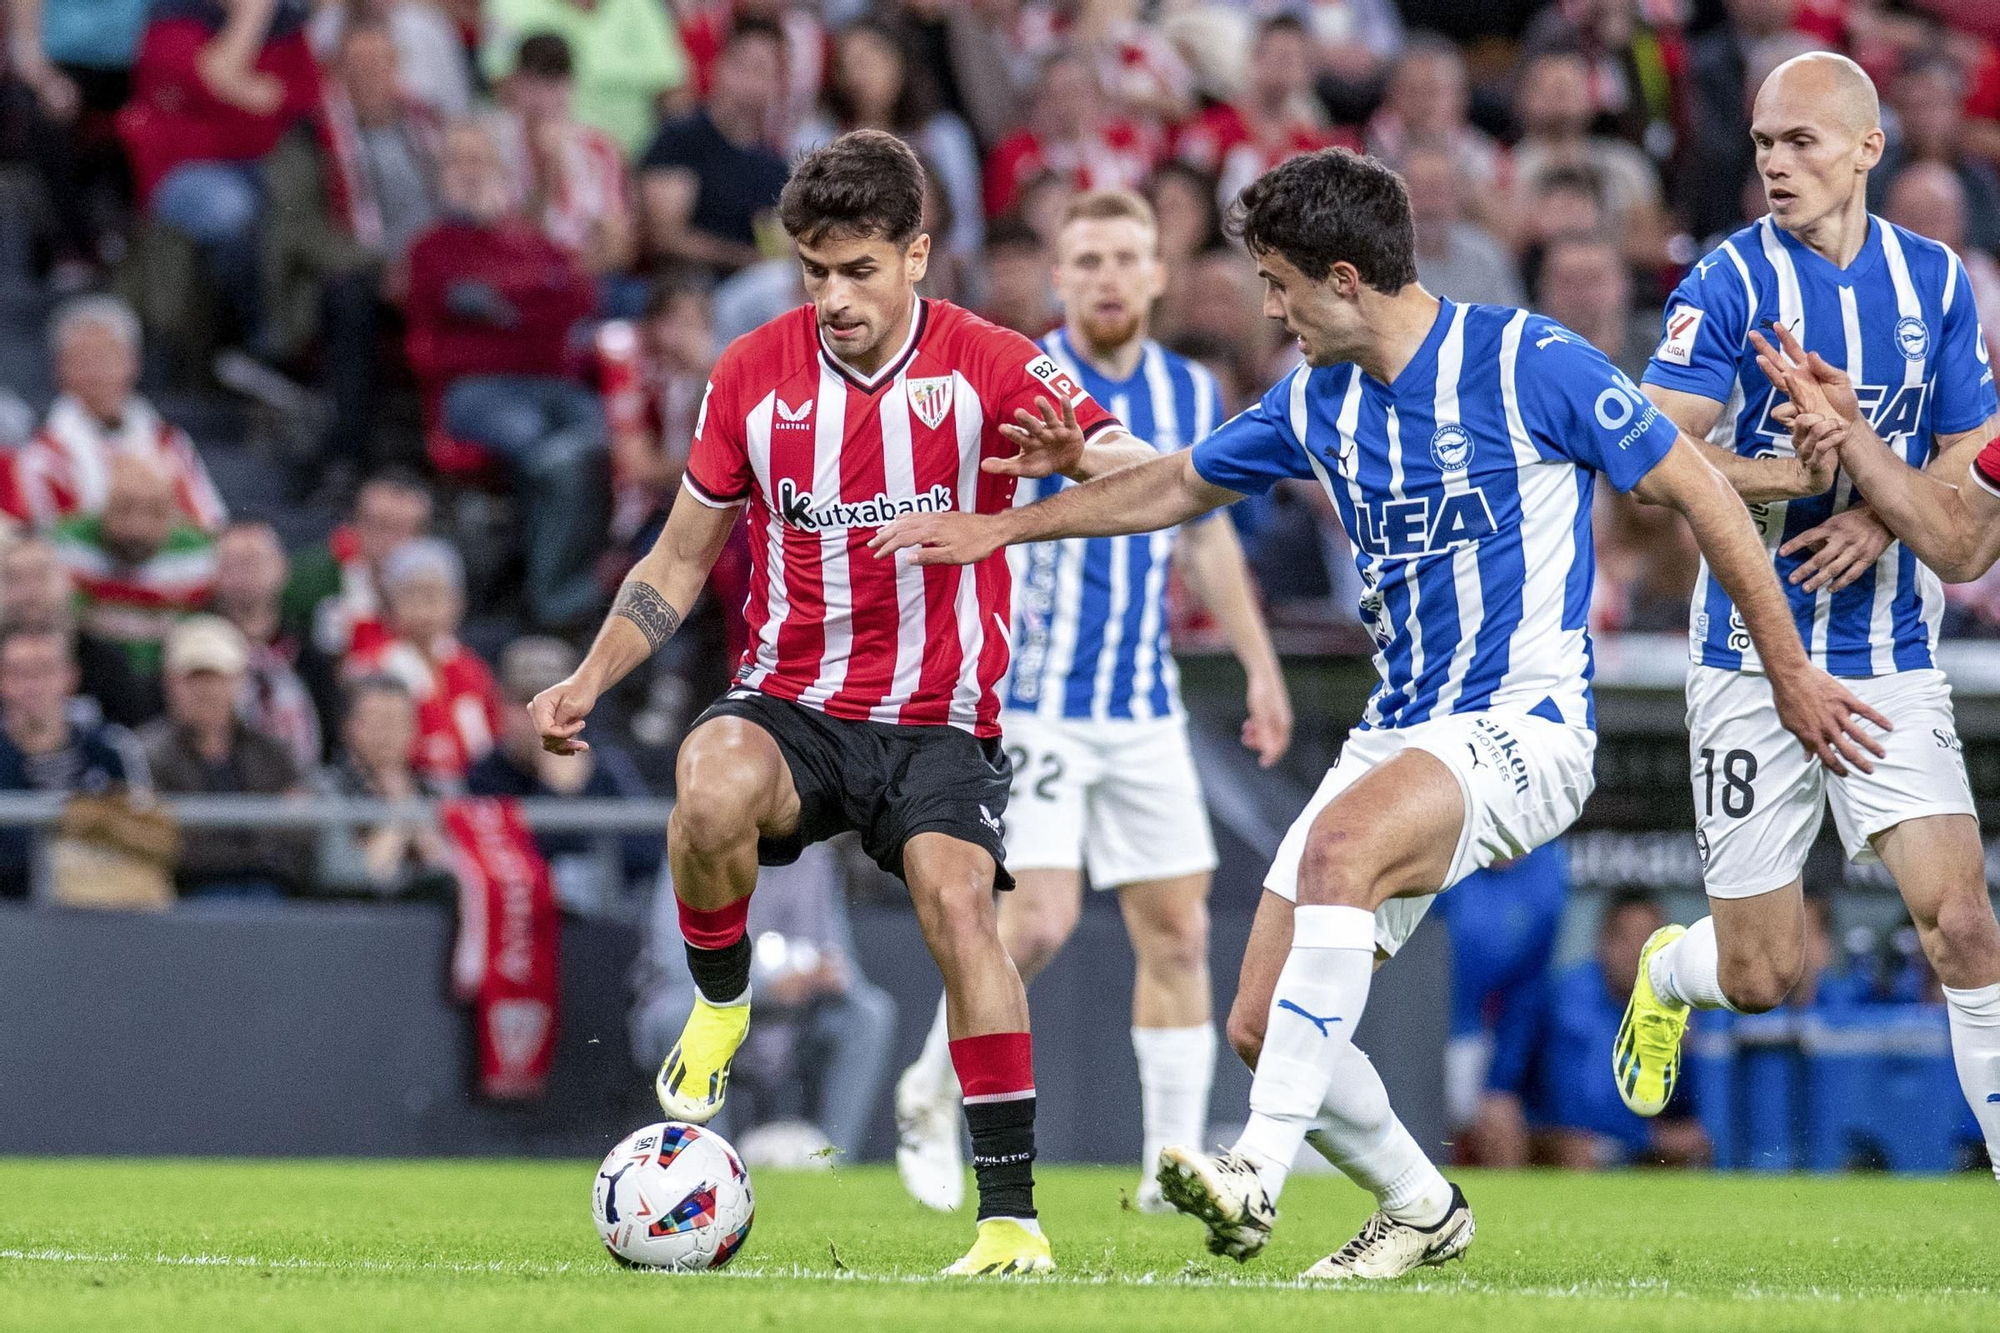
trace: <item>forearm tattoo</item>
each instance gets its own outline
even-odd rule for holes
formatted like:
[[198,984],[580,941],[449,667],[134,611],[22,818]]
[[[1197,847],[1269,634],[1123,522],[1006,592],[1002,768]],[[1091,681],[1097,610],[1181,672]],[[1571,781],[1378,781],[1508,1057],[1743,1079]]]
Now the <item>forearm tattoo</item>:
[[636,625],[647,638],[650,650],[655,651],[676,632],[683,617],[652,585],[634,579],[622,585],[611,609],[612,616],[623,616]]

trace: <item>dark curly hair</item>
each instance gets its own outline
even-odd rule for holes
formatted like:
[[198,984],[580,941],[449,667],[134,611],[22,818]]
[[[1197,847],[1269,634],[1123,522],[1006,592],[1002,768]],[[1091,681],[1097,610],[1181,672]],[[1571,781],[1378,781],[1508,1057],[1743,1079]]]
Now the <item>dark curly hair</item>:
[[1412,211],[1402,178],[1382,162],[1342,148],[1330,148],[1290,158],[1246,187],[1228,210],[1224,227],[1253,253],[1277,253],[1310,280],[1325,281],[1335,261],[1352,264],[1363,282],[1377,291],[1391,294],[1416,281]]
[[777,205],[781,222],[793,240],[814,244],[832,236],[885,239],[900,247],[910,245],[921,231],[925,190],[925,172],[915,153],[899,138],[883,131],[863,129],[849,132],[803,157],[794,167]]

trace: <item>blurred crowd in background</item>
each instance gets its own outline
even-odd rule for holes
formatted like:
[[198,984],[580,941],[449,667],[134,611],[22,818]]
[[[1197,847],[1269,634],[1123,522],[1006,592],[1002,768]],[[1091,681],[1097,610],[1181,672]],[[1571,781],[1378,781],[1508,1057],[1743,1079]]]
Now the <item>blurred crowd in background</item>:
[[[902,134],[929,166],[933,256],[923,289],[1035,337],[1055,324],[1050,238],[1072,190],[1130,186],[1154,202],[1170,283],[1152,318],[1155,337],[1214,369],[1233,407],[1251,401],[1296,355],[1262,311],[1253,265],[1220,229],[1236,190],[1290,154],[1340,144],[1387,159],[1409,182],[1422,282],[1441,296],[1531,306],[1571,326],[1637,378],[1659,337],[1660,301],[1714,239],[1763,211],[1748,131],[1750,98],[1769,69],[1806,49],[1847,51],[1881,88],[1888,149],[1871,182],[1876,211],[1958,250],[2000,350],[2000,8],[1986,0],[813,0],[6,0],[0,157],[0,791],[600,797],[666,793],[673,745],[739,651],[745,551],[729,551],[689,628],[613,702],[585,760],[544,755],[519,704],[560,678],[674,502],[708,369],[727,342],[805,299],[774,208],[792,154],[864,125]],[[307,835],[252,830],[189,840],[173,873],[181,895],[450,894],[450,852],[420,823]],[[1346,540],[1319,490],[1302,485],[1238,507],[1236,518],[1274,622],[1332,649],[1360,645]],[[1598,505],[1598,629],[1681,632],[1697,561],[1678,519],[1605,491]],[[635,834],[618,845],[543,837],[558,885],[593,874],[651,883],[661,840]],[[818,921],[799,1004],[839,998],[860,1027],[890,1021],[840,956],[840,926]],[[1951,589],[1947,634],[2000,637],[2000,582]],[[30,835],[0,829],[0,897],[27,893]],[[1502,1051],[1510,1096],[1534,1086],[1531,1065]],[[1693,1158],[1687,1142],[1628,1146]]]

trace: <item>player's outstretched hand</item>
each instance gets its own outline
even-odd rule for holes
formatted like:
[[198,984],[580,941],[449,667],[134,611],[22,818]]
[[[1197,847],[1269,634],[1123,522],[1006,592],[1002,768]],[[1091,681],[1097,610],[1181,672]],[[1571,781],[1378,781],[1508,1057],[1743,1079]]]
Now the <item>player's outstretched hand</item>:
[[1822,523],[1795,536],[1780,547],[1779,554],[1787,556],[1810,550],[1812,554],[1789,575],[1789,582],[1812,594],[1824,590],[1836,592],[1850,585],[1873,566],[1894,539],[1877,517],[1864,506],[1838,512]]
[[1045,398],[1037,396],[1035,413],[1020,408],[1015,411],[1016,424],[1002,424],[999,428],[1002,435],[1016,445],[1018,452],[1012,457],[985,459],[981,465],[982,470],[989,473],[1031,479],[1070,472],[1082,461],[1085,439],[1070,401],[1062,401],[1060,412]]
[[597,700],[597,692],[578,682],[574,675],[534,696],[527,707],[545,750],[555,755],[569,755],[587,752],[591,746],[579,738],[587,716]]
[[908,515],[894,520],[879,531],[868,544],[878,560],[906,548],[914,548],[910,563],[917,565],[963,565],[975,563],[1001,547],[1002,541],[991,516],[960,512]]
[[1774,323],[1772,329],[1779,343],[1775,348],[1759,331],[1751,330],[1750,337],[1758,352],[1759,364],[1773,383],[1804,411],[1822,414],[1831,413],[1850,423],[1860,417],[1858,398],[1846,373],[1832,366],[1817,353],[1807,353],[1789,329]]
[[1248,683],[1246,698],[1248,714],[1242,729],[1242,744],[1257,755],[1260,767],[1268,768],[1277,763],[1288,749],[1293,729],[1293,715],[1288,693],[1282,677],[1269,677],[1253,674]]
[[1774,702],[1782,725],[1834,774],[1846,777],[1849,764],[1866,774],[1874,771],[1867,755],[1883,756],[1886,750],[1861,724],[1864,719],[1884,731],[1893,730],[1892,723],[1820,668],[1808,666],[1799,672],[1770,676]]

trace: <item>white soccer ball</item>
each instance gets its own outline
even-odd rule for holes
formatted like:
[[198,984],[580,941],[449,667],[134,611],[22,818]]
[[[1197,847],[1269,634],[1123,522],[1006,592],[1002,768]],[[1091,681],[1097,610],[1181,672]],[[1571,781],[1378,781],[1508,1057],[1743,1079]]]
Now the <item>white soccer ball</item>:
[[682,1123],[666,1122],[650,1125],[630,1135],[606,1156],[592,1187],[592,1216],[605,1247],[623,1265],[697,1272],[722,1267],[734,1257],[751,1231],[755,1203],[748,1173],[736,1151],[714,1130]]

